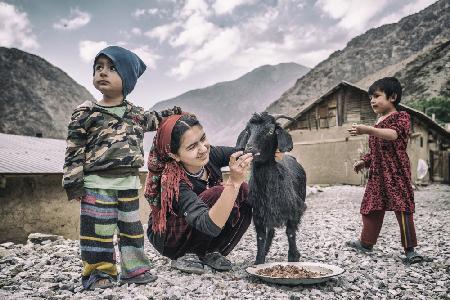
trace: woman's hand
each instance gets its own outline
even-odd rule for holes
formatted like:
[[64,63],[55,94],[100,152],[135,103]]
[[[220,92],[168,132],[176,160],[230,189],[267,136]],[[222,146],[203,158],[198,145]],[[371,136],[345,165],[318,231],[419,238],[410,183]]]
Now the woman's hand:
[[232,184],[236,186],[240,186],[245,179],[251,163],[253,159],[252,153],[243,154],[243,151],[238,151],[231,155],[229,164],[230,170],[230,180]]
[[[252,154],[250,153],[243,155],[243,151],[238,151],[231,155],[229,164],[230,170],[230,176],[227,183],[224,186],[224,190],[219,198],[209,211],[209,215],[211,219],[218,227],[223,228],[229,217],[232,209],[237,198],[241,184],[243,183],[245,179],[252,160],[253,160]],[[228,186],[233,188],[225,188]]]
[[373,127],[361,124],[353,123],[352,126],[348,131],[349,132],[351,136],[355,136],[365,134],[370,134],[370,132],[372,128]]
[[358,173],[363,170],[365,166],[365,162],[362,160],[358,160],[360,161],[356,161],[353,166],[354,171],[358,174]]

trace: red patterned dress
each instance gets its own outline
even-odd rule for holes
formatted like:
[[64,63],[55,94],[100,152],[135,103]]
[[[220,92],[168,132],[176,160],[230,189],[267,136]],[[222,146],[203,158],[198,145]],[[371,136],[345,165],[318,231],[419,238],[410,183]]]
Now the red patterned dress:
[[408,142],[410,127],[410,115],[403,111],[393,113],[374,126],[376,128],[386,128],[395,130],[399,137],[395,140],[391,141],[372,136],[369,137],[369,146],[370,152],[362,157],[369,169],[369,178],[366,187],[360,210],[361,214],[366,215],[374,211],[393,211],[414,213],[415,208],[414,199],[414,195],[411,183],[411,174],[409,158],[406,151]]

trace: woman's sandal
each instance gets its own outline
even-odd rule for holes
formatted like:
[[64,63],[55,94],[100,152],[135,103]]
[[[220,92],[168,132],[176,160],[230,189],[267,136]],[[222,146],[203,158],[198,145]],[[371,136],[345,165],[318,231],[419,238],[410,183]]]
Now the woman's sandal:
[[232,269],[232,263],[221,254],[218,252],[211,252],[200,258],[203,263],[218,271],[228,271]]
[[148,271],[134,277],[128,278],[120,278],[120,282],[121,286],[123,284],[129,283],[127,284],[132,284],[132,283],[140,285],[141,284],[146,284],[154,281],[157,280],[158,277],[157,276],[152,274]]
[[115,286],[115,280],[109,275],[105,273],[98,271],[94,271],[89,277],[88,281],[83,282],[83,286],[85,290],[93,291],[94,290],[98,288],[100,289],[104,289],[109,288]]
[[183,272],[195,274],[201,274],[205,273],[205,270],[202,263],[198,257],[198,256],[192,253],[188,253],[183,256],[175,260],[172,260],[171,265],[171,267],[181,271]]

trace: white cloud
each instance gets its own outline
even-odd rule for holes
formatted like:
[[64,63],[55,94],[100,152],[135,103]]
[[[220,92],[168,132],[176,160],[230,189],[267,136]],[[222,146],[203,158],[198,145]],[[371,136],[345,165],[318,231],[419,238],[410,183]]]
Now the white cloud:
[[145,9],[136,9],[132,14],[133,17],[138,18],[144,15],[145,15],[146,11]]
[[169,73],[169,75],[175,77],[179,80],[185,79],[192,71],[194,67],[195,63],[193,60],[192,60],[186,59],[188,60],[184,60],[176,67],[171,69]]
[[383,18],[380,21],[375,23],[374,26],[380,26],[384,24],[396,23],[397,22],[404,17],[416,13],[437,1],[435,0],[419,0],[412,3],[407,4],[398,11]]
[[152,52],[147,45],[141,47],[132,49],[131,51],[138,55],[144,62],[149,68],[156,69],[156,61],[162,58],[158,55]]
[[175,30],[179,25],[179,23],[175,22],[173,23],[167,24],[156,27],[144,33],[144,35],[145,35],[151,38],[158,38],[160,43],[164,42]]
[[127,48],[128,43],[124,41],[118,41],[113,44],[121,47],[126,48]]
[[341,27],[350,31],[352,36],[368,28],[367,27],[368,22],[388,4],[388,0],[358,0],[360,1],[352,0],[319,0],[316,4],[324,13],[334,19],[339,20],[338,25]]
[[154,16],[155,15],[159,15],[160,11],[158,8],[144,9],[139,9],[141,8],[137,9],[131,14],[134,18],[138,19],[143,16],[147,14],[150,15]]
[[154,9],[149,9],[147,10],[148,14],[153,15],[157,15],[159,11],[157,8],[152,8]]
[[214,4],[212,4],[212,6],[216,14],[228,14],[232,13],[234,9],[238,6],[245,4],[249,4],[255,1],[251,0],[216,0]]
[[206,16],[210,14],[209,8],[207,3],[203,0],[187,0],[184,6],[181,11],[180,16],[183,17],[187,17],[192,15],[195,14],[203,16]]
[[37,41],[36,36],[32,33],[32,29],[26,13],[18,11],[15,6],[5,3],[0,2],[0,46],[9,47],[16,47],[26,49],[35,49],[40,47]]
[[220,63],[227,61],[239,48],[241,44],[241,35],[238,28],[227,28],[218,32],[213,38],[209,40],[200,47],[196,48],[188,48],[178,56],[182,59],[178,66],[172,69],[169,74],[175,77],[179,80],[185,79],[189,75],[194,72],[198,73]]
[[183,29],[177,37],[170,39],[170,44],[175,47],[180,46],[188,46],[192,47],[201,45],[205,41],[216,33],[217,27],[212,23],[207,21],[204,17],[197,14],[194,14],[189,17],[184,25]]
[[239,48],[240,44],[240,33],[239,29],[235,28],[226,28],[217,35],[212,39],[205,43],[201,48],[194,52],[188,53],[186,56],[200,62],[207,63],[211,64],[224,61],[232,55]]
[[70,18],[70,19],[63,18],[61,19],[57,22],[53,24],[54,29],[65,30],[74,30],[82,27],[86,25],[90,22],[91,18],[90,14],[86,12],[83,12],[78,9],[71,9]]
[[319,7],[322,11],[334,19],[339,19],[345,16],[345,15],[348,11],[351,5],[351,0],[318,0],[315,5]]
[[135,27],[131,29],[131,33],[135,35],[141,35],[142,33],[141,29],[137,27]]
[[93,62],[93,60],[98,52],[108,46],[107,42],[103,41],[95,42],[97,41],[92,41],[84,40],[86,41],[81,41],[79,44],[79,52],[81,59],[85,62]]
[[261,15],[257,15],[249,19],[245,22],[241,26],[246,32],[255,34],[259,34],[263,33],[267,30],[272,26],[273,26],[273,22],[277,19],[279,15],[279,11],[275,8],[269,8],[265,13]]

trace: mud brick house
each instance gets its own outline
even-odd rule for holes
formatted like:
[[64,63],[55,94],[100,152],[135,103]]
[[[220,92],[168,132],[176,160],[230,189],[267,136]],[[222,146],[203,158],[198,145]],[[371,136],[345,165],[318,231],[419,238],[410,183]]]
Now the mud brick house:
[[[28,235],[33,232],[40,232],[61,235],[67,238],[78,239],[79,235],[79,215],[80,205],[76,202],[69,202],[61,185],[66,142],[65,140],[43,138],[0,133],[0,243],[5,241],[22,242],[26,241]],[[147,224],[149,209],[147,202],[143,196],[141,188],[140,195],[141,221]],[[146,169],[142,168],[140,174],[142,185],[146,175]]]

